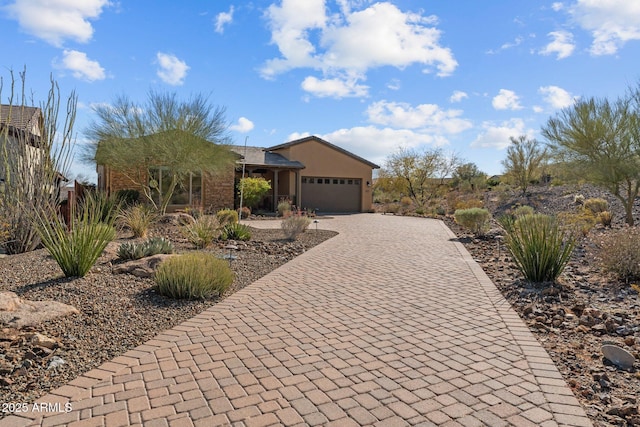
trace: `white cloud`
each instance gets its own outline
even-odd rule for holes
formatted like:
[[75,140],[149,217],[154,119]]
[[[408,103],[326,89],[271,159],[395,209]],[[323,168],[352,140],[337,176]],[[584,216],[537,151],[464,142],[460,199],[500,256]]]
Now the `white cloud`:
[[501,45],[499,49],[491,49],[486,53],[491,54],[497,54],[501,51],[511,49],[511,48],[519,46],[524,40],[523,36],[519,36],[512,42],[508,42]]
[[401,84],[400,80],[396,79],[392,79],[387,85],[387,88],[391,90],[398,90],[401,88]]
[[164,82],[170,85],[183,85],[186,74],[190,67],[183,61],[177,58],[175,55],[158,52],[157,55],[157,59],[159,66],[157,73],[158,77]]
[[6,7],[11,17],[17,20],[22,30],[41,39],[54,46],[61,47],[67,38],[77,42],[86,43],[92,38],[93,28],[89,20],[98,18],[104,7],[109,5],[109,0],[16,0]]
[[449,143],[444,137],[418,131],[406,129],[393,129],[388,127],[382,128],[374,126],[361,126],[357,127],[341,129],[322,135],[318,136],[381,166],[390,153],[394,152],[401,146],[409,148],[414,148],[422,146],[444,146]]
[[438,106],[434,104],[423,104],[413,107],[407,103],[389,102],[383,100],[373,103],[367,108],[366,113],[370,122],[374,124],[398,128],[419,129],[423,132],[427,132],[439,134],[454,134],[462,132],[472,127],[472,123],[468,120],[461,118],[463,112],[460,110],[443,110]]
[[543,97],[546,103],[550,105],[553,109],[559,109],[567,107],[572,105],[580,97],[576,96],[573,96],[567,91],[557,86],[548,86],[540,87],[538,91]]
[[231,6],[228,12],[222,12],[217,15],[215,21],[215,32],[222,34],[224,31],[224,26],[233,22],[233,18],[234,8],[235,7]]
[[[351,10],[369,2],[339,1],[340,12],[331,14],[327,9],[324,0],[283,0],[280,6],[271,5],[266,14],[272,34],[272,43],[277,45],[281,55],[266,62],[260,71],[263,78],[272,78],[281,73],[297,68],[311,68],[322,72],[323,76],[315,81],[326,81],[356,79],[366,79],[366,72],[373,68],[388,66],[403,68],[415,64],[422,65],[425,72],[435,71],[439,76],[451,75],[458,65],[450,49],[440,46],[441,31],[434,27],[437,22],[436,17],[402,11],[389,2],[380,2],[359,10]],[[358,84],[349,82],[352,88]]]
[[233,125],[230,126],[229,129],[241,133],[246,133],[254,129],[254,123],[248,119],[244,117],[240,117],[238,120],[237,124]]
[[451,96],[449,100],[452,103],[456,103],[461,101],[466,98],[468,98],[468,94],[465,92],[457,90],[455,90]]
[[513,91],[505,89],[500,89],[499,94],[493,98],[492,103],[493,107],[498,110],[517,110],[523,108],[519,103],[519,96]]
[[576,22],[584,29],[591,32],[593,39],[590,51],[593,55],[606,55],[615,54],[627,41],[640,40],[640,2],[633,0],[577,0],[568,10]]
[[553,39],[544,49],[540,50],[540,54],[547,55],[557,54],[557,59],[563,59],[569,57],[573,53],[575,46],[573,39],[573,35],[569,32],[565,31],[555,31],[547,34]]
[[510,145],[510,137],[517,137],[521,135],[526,135],[531,139],[535,132],[531,129],[526,129],[525,122],[521,119],[515,118],[508,121],[498,123],[487,121],[482,124],[483,132],[479,134],[475,140],[471,143],[471,147],[478,148],[487,148],[504,149]]
[[74,50],[64,50],[62,62],[54,65],[57,67],[71,71],[73,76],[78,79],[89,81],[104,80],[106,76],[104,68],[100,66],[99,62],[89,59],[85,53]]
[[552,7],[553,10],[557,12],[563,9],[564,9],[564,4],[560,2],[554,2],[551,7]]
[[342,80],[339,78],[321,80],[310,75],[309,77],[305,78],[301,85],[303,90],[318,97],[332,97],[336,98],[353,97],[360,97],[368,95],[368,86],[360,85],[356,84],[356,79]]

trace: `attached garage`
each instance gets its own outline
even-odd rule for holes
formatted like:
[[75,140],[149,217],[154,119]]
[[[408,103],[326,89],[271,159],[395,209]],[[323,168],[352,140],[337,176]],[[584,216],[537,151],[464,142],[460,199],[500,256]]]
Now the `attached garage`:
[[312,177],[302,176],[302,192],[305,204],[310,209],[317,209],[319,213],[328,212],[359,212],[361,208],[362,179],[342,178]]

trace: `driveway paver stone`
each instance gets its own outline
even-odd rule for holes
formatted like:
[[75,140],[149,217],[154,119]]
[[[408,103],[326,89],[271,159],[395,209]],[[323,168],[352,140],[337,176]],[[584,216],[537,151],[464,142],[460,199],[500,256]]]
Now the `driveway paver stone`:
[[[199,426],[224,425],[255,426],[348,425],[591,426],[589,419],[543,348],[449,229],[439,220],[371,214],[319,218],[319,227],[339,231],[339,235],[314,248],[195,317],[37,400],[41,402],[70,404],[72,412],[15,414],[0,421],[0,426],[53,425],[144,425]],[[254,221],[251,226],[279,227],[279,221]]]

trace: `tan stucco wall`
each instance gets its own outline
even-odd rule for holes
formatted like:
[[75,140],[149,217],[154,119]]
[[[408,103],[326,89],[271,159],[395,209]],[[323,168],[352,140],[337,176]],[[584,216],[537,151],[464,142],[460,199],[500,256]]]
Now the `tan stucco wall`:
[[[277,150],[272,150],[291,160],[299,161],[306,166],[300,172],[300,176],[319,177],[354,178],[362,179],[361,201],[360,205],[363,213],[372,209],[372,188],[365,185],[372,182],[372,167],[342,152],[315,140],[309,140]],[[291,173],[289,179],[290,188],[295,188],[295,174]],[[304,206],[304,194],[298,203],[300,206]]]

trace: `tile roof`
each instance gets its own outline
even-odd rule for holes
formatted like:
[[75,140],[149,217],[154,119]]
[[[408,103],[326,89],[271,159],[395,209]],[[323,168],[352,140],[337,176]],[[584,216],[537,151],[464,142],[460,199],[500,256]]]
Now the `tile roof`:
[[9,125],[17,130],[29,130],[30,125],[36,124],[41,111],[39,107],[17,106],[13,106],[2,104],[0,107],[0,125],[4,125],[8,123]]

